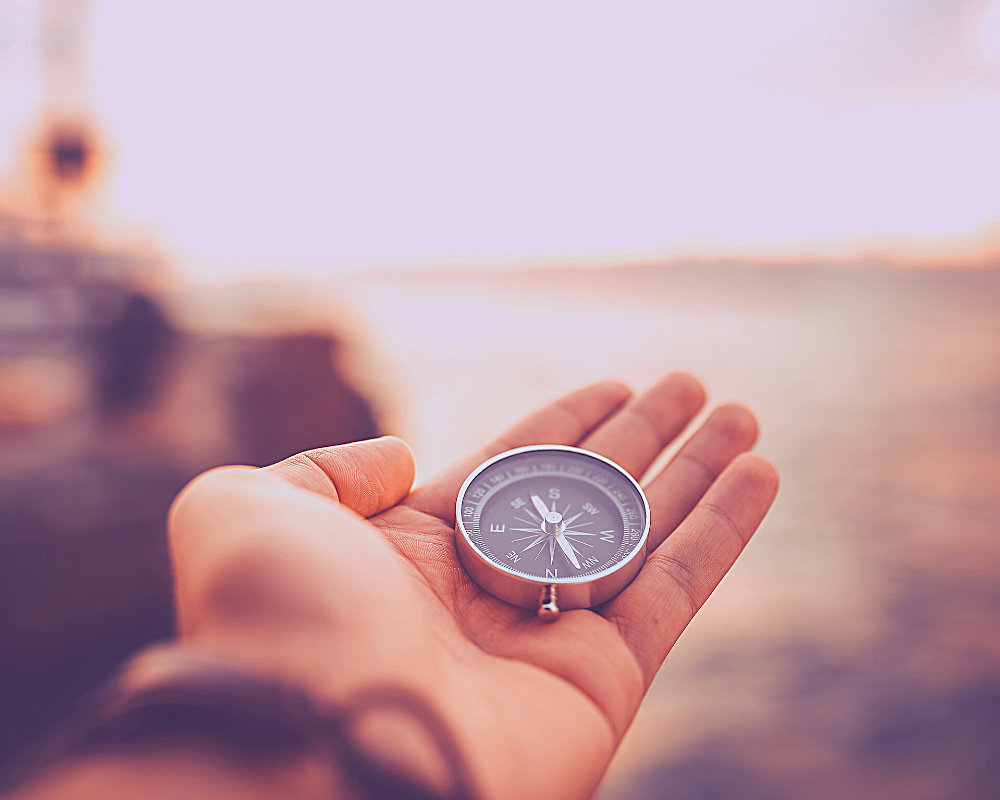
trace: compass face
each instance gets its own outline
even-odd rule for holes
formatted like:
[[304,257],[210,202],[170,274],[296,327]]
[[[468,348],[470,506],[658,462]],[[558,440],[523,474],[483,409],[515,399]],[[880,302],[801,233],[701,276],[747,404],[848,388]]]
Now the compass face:
[[645,541],[648,530],[648,504],[638,484],[619,466],[597,455],[573,448],[552,445],[520,448],[486,462],[468,478],[458,497],[457,515],[462,533],[480,556],[506,572],[544,584],[588,582],[616,570],[629,561]]

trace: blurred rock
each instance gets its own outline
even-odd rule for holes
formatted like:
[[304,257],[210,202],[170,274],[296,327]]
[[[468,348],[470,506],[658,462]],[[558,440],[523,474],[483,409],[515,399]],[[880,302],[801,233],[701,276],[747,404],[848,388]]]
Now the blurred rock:
[[9,757],[47,728],[135,648],[173,633],[171,579],[164,530],[165,511],[178,490],[198,472],[224,463],[268,464],[304,449],[373,437],[379,432],[369,403],[339,374],[334,358],[343,342],[329,334],[205,335],[176,328],[153,295],[131,288],[121,276],[143,273],[138,258],[10,236],[10,224],[0,243],[0,670],[0,760]]

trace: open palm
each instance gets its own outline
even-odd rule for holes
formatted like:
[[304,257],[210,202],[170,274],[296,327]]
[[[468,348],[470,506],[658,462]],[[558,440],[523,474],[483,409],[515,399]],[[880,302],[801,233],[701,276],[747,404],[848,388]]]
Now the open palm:
[[505,450],[529,444],[573,444],[611,458],[639,479],[662,451],[687,427],[704,402],[703,388],[689,376],[674,373],[634,400],[626,386],[611,382],[584,388],[538,411],[491,444],[411,491],[413,464],[406,446],[390,438],[301,454],[266,470],[222,469],[194,482],[175,505],[171,525],[182,636],[307,685],[315,694],[339,701],[371,683],[399,683],[424,695],[450,725],[480,793],[487,798],[582,798],[593,792],[670,647],[734,561],[766,513],[777,490],[777,473],[766,459],[746,453],[758,435],[754,415],[738,404],[718,407],[663,470],[644,486],[652,510],[648,557],[636,580],[617,597],[597,609],[564,612],[555,624],[541,623],[532,611],[511,606],[481,590],[465,573],[454,550],[454,505],[463,480],[483,460]]

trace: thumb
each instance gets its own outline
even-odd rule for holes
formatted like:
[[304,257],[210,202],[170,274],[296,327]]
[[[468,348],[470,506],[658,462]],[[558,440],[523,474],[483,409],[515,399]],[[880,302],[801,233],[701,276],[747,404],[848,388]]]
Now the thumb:
[[297,454],[265,469],[280,476],[292,484],[337,501],[365,518],[370,517],[394,505],[409,493],[415,477],[415,464],[412,452],[402,439],[391,435],[376,439],[316,449]]

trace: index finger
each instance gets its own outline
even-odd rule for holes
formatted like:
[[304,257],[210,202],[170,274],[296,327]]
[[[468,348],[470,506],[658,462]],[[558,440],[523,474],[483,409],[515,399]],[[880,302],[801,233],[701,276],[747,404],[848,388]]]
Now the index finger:
[[509,449],[535,444],[552,444],[575,445],[631,397],[631,389],[618,381],[605,381],[575,391],[533,413],[486,446],[435,475],[412,492],[403,502],[407,505],[434,516],[453,526],[455,522],[455,505],[458,493],[467,476],[484,461]]

